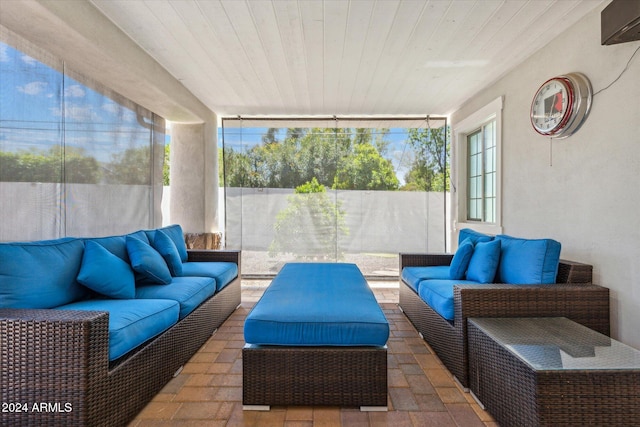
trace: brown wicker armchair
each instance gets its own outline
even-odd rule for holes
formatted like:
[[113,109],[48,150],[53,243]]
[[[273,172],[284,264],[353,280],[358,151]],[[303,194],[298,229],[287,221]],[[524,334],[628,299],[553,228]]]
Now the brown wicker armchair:
[[[561,259],[556,284],[548,285],[512,285],[506,284],[454,285],[454,322],[447,321],[427,305],[413,289],[400,278],[399,306],[449,370],[464,388],[468,388],[467,318],[476,317],[566,317],[604,334],[610,336],[609,289],[592,284],[592,266]],[[426,266],[449,265],[454,254],[406,254],[400,253],[400,273],[405,266]]]
[[238,277],[165,332],[142,345],[131,353],[111,363],[108,358],[108,313],[93,311],[70,311],[50,309],[0,309],[0,395],[7,406],[0,414],[0,425],[30,426],[51,425],[80,426],[124,426],[145,406],[208,339],[212,334],[239,305],[241,300],[239,251],[214,251],[197,250],[188,252],[189,261],[222,261],[238,263]]

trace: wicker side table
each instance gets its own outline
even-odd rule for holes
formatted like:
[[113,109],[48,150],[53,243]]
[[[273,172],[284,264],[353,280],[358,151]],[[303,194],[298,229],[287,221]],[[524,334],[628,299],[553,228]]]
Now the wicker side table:
[[501,426],[573,426],[596,425],[619,426],[640,425],[640,351],[632,348],[565,318],[476,318],[468,320],[470,389],[476,398],[494,417]]

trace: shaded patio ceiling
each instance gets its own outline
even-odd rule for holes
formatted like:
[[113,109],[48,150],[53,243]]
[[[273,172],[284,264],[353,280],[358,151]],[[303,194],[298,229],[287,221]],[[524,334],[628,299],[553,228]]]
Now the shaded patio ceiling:
[[403,0],[191,0],[89,0],[103,13],[217,115],[374,115],[449,114],[480,90],[498,79],[600,4],[602,0]]

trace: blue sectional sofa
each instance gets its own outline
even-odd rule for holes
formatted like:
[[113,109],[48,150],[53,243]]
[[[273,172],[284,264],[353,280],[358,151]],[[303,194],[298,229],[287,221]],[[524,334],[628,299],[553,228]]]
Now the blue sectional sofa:
[[[65,238],[44,241],[0,243],[0,276],[1,390],[3,403],[12,401],[14,410],[0,413],[0,425],[124,425],[135,416],[240,304],[240,251],[187,251],[181,226],[172,225],[152,230],[142,230],[126,235],[92,238]],[[42,402],[48,410],[38,411]]]
[[609,293],[607,288],[592,284],[592,266],[560,259],[561,244],[553,239],[526,239],[504,235],[492,236],[465,229],[459,231],[458,248],[455,254],[400,254],[400,283],[399,306],[416,328],[463,387],[468,387],[467,318],[479,317],[566,317],[609,336]]

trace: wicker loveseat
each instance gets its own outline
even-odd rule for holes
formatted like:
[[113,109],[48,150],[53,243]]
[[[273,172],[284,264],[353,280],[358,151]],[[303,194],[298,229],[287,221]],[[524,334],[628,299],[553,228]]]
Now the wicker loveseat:
[[[174,237],[183,235],[178,225],[155,230],[143,230],[129,235],[87,239],[66,238],[50,241],[0,244],[0,394],[3,406],[0,415],[0,425],[24,425],[111,426],[126,425],[162,388],[181,368],[240,304],[240,251],[187,250],[184,246],[174,267],[185,268],[180,277],[171,277],[172,283],[164,285],[145,282],[136,271],[134,298],[109,297],[83,287],[87,281],[83,263],[69,254],[78,254],[84,260],[92,241],[134,265],[133,255],[130,261],[123,246],[127,237],[146,238],[152,245],[158,230]],[[150,326],[144,318],[138,320],[136,310],[158,304],[162,315],[171,314],[173,318],[168,326],[129,350],[113,344],[120,324],[114,324],[116,317],[135,319],[129,337],[135,340],[146,333],[139,325]],[[75,293],[70,303],[57,306],[58,292]],[[41,268],[50,273],[50,278],[33,282]],[[117,268],[105,271],[104,278],[119,277]],[[25,305],[48,304],[51,308],[29,308]],[[105,310],[79,309],[83,307],[100,307],[103,303]],[[56,260],[65,260],[74,267],[69,268]],[[30,292],[20,294],[25,287],[30,287]],[[40,261],[51,265],[38,266]]]
[[[410,285],[401,273],[399,295],[399,306],[449,370],[463,387],[468,388],[467,318],[479,317],[566,317],[606,335],[610,335],[609,289],[592,284],[592,265],[564,260],[558,260],[554,283],[541,284],[471,283],[467,280],[454,281],[460,284],[453,284],[452,320],[447,320],[424,300],[416,289],[416,285]],[[408,267],[435,267],[436,276],[443,274],[452,262],[455,254],[416,254],[400,253],[399,268],[402,273]]]

